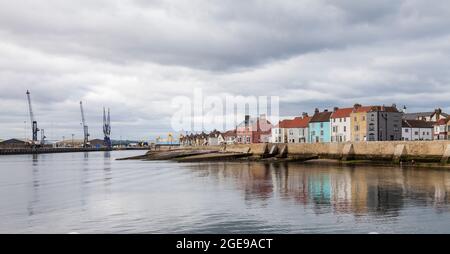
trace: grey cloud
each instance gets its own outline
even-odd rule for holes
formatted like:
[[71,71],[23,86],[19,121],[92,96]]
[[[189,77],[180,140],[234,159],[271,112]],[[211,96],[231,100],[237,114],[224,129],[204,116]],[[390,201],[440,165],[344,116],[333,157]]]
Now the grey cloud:
[[112,1],[106,0],[86,1],[31,1],[19,0],[0,2],[0,138],[22,135],[23,121],[28,119],[24,91],[31,89],[36,113],[42,127],[51,130],[53,138],[81,132],[78,102],[82,99],[86,105],[86,114],[94,136],[101,137],[101,111],[103,106],[111,106],[113,117],[113,137],[126,136],[136,139],[163,134],[170,130],[171,98],[179,95],[192,96],[193,88],[203,88],[207,95],[278,95],[281,99],[281,114],[292,115],[305,111],[311,112],[315,107],[324,108],[351,106],[354,102],[407,105],[412,110],[429,110],[438,105],[450,112],[449,97],[450,40],[450,5],[445,1],[406,0],[400,1],[293,0],[289,1],[217,1],[195,0],[175,1]]

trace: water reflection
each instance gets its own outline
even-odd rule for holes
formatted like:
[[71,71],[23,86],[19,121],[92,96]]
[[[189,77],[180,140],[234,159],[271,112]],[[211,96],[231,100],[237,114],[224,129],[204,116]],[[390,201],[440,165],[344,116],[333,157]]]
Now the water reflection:
[[397,217],[407,201],[412,202],[417,206],[433,206],[437,212],[447,211],[450,199],[450,172],[443,170],[408,168],[410,169],[377,167],[363,168],[342,167],[322,165],[308,165],[279,163],[275,164],[253,163],[223,163],[219,164],[194,164],[190,166],[194,171],[198,172],[198,177],[213,177],[218,181],[232,181],[242,192],[245,200],[259,199],[263,201],[275,196],[279,196],[283,199],[293,201],[300,205],[312,207],[316,214],[332,212],[338,214],[370,215],[378,217]]
[[32,179],[32,186],[31,197],[28,203],[27,210],[28,212],[28,216],[31,216],[35,214],[35,208],[39,202],[39,189],[40,185],[39,172],[39,155],[37,154],[32,154],[32,175],[31,173]]
[[105,186],[109,186],[111,183],[112,178],[111,159],[111,154],[109,151],[105,151],[107,152],[104,152],[104,162],[103,166],[104,176],[103,181],[104,179],[104,184]]

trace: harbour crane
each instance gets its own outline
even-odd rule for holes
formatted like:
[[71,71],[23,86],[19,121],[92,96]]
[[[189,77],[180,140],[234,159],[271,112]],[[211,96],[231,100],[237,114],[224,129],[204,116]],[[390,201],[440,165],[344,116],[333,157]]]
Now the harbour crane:
[[82,121],[83,130],[84,134],[84,138],[83,143],[84,147],[88,147],[89,145],[89,139],[90,133],[89,135],[88,127],[86,123],[84,112],[83,105],[82,101],[80,101],[80,106]]
[[[26,92],[29,109],[30,120],[32,125],[32,146],[35,147],[38,140],[38,132],[40,131],[38,127],[37,121],[35,120],[31,102],[31,99],[29,90]],[[42,136],[41,139],[41,143],[43,143],[44,142],[45,136]]]
[[103,111],[103,127],[104,139],[104,143],[107,148],[111,148],[112,147],[112,143],[110,137],[111,133],[110,114],[110,110],[108,107],[108,112],[106,116],[106,111],[104,106]]

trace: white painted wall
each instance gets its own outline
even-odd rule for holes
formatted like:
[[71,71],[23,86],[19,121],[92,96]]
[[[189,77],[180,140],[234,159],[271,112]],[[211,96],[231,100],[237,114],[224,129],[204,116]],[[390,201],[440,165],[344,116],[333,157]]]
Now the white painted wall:
[[330,129],[331,137],[331,142],[346,142],[351,141],[351,120],[350,116],[345,118],[334,118],[330,119],[330,125],[331,131]]
[[283,128],[272,128],[271,142],[274,143],[284,143],[285,129]]
[[432,140],[433,138],[433,128],[416,128],[402,127],[402,140],[410,141],[419,140]]
[[287,131],[288,143],[307,143],[308,141],[308,128],[289,128],[285,130]]

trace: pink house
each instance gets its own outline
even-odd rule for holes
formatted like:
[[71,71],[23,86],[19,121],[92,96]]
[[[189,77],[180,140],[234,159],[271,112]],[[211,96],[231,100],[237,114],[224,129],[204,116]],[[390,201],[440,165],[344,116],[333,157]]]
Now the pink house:
[[244,121],[240,124],[237,127],[236,139],[237,143],[241,144],[264,143],[270,142],[272,125],[266,118],[266,114],[256,118],[251,118],[247,114]]

